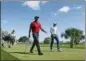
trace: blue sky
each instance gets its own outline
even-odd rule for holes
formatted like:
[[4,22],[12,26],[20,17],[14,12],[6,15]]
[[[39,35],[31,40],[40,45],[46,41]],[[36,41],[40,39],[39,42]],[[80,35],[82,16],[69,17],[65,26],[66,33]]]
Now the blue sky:
[[16,34],[17,38],[21,36],[28,35],[29,26],[32,21],[34,20],[34,16],[36,16],[36,15],[40,17],[39,20],[39,21],[44,29],[49,33],[47,34],[46,34],[42,32],[40,32],[40,41],[43,41],[45,37],[51,36],[50,35],[50,27],[52,26],[53,22],[56,22],[57,24],[58,30],[57,34],[58,34],[60,40],[63,40],[60,36],[61,33],[65,31],[65,29],[69,28],[71,27],[80,29],[84,31],[85,34],[85,14],[84,7],[85,9],[84,4],[84,0],[80,0],[82,1],[73,2],[75,1],[71,2],[63,1],[65,2],[59,1],[26,1],[22,2],[16,1],[11,2],[13,1],[3,2],[1,4],[1,24],[3,29],[9,31],[9,32],[13,29],[17,30],[16,31]]

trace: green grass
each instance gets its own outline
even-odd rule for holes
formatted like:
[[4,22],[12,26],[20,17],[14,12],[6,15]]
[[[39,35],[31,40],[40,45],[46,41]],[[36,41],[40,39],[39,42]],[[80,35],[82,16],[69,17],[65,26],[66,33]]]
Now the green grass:
[[18,58],[11,55],[7,52],[2,49],[1,50],[1,60],[10,60],[8,59],[13,60],[20,60]]
[[[74,45],[73,48],[76,49],[85,49],[85,45],[83,44],[77,44],[79,45]],[[70,48],[70,44],[60,44],[60,47],[63,48]],[[49,47],[51,45],[47,44],[41,44],[42,47]],[[54,44],[53,47],[56,47],[56,44]]]
[[[2,55],[1,59],[4,60],[12,60],[10,59],[15,60],[85,60],[85,56],[84,58],[85,54],[84,55],[85,52],[84,45],[78,45],[73,47],[75,48],[71,48],[67,47],[70,46],[65,44],[61,45],[61,47],[63,51],[61,52],[57,52],[56,47],[56,45],[54,45],[54,52],[50,52],[49,47],[49,45],[47,44],[41,44],[41,49],[44,54],[45,55],[39,56],[37,53],[37,51],[36,46],[33,52],[35,53],[31,54],[33,53],[29,53],[29,50],[31,46],[28,46],[26,50],[26,54],[25,51],[25,45],[23,44],[17,44],[19,45],[15,45],[11,48],[3,48],[4,51],[0,52],[2,53],[1,57]],[[11,57],[9,56],[10,54],[13,58],[9,58]],[[6,56],[6,58],[2,58],[5,57]],[[17,58],[14,58],[15,56]],[[5,53],[3,52],[6,51]]]

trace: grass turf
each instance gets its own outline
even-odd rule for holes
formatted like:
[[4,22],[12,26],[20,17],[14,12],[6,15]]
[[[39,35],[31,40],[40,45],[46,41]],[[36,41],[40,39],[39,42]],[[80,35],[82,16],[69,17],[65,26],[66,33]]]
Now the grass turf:
[[[73,47],[75,48],[68,48],[69,45],[63,45],[61,46],[63,51],[61,52],[57,52],[55,45],[56,46],[55,44],[54,46],[54,52],[50,52],[49,47],[50,46],[46,44],[42,45],[41,43],[41,49],[44,54],[45,55],[39,56],[37,53],[37,51],[36,46],[33,52],[35,53],[29,53],[30,46],[27,47],[26,52],[25,51],[25,45],[23,44],[17,44],[19,45],[15,45],[11,48],[3,48],[3,50],[1,50],[1,60],[85,60],[85,53],[84,55],[85,52],[84,45],[78,45]],[[62,47],[63,46],[65,47]]]

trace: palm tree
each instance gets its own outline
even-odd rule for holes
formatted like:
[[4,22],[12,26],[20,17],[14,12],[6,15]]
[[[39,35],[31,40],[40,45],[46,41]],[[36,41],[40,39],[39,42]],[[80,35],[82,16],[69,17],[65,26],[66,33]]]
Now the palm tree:
[[71,42],[70,40],[70,48],[74,48],[73,47],[74,42],[75,44],[79,44],[80,40],[84,39],[86,37],[83,35],[83,31],[80,30],[75,28],[69,28],[65,30],[65,33],[63,33],[62,32],[61,37],[65,37],[66,39],[70,38]]

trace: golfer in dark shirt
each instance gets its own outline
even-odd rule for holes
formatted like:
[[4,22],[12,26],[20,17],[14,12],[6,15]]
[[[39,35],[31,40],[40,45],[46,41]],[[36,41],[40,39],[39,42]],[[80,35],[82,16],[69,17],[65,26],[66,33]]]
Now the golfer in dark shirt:
[[30,34],[32,29],[32,33],[34,41],[32,46],[30,50],[30,53],[33,53],[33,49],[36,44],[36,46],[38,51],[38,55],[43,55],[43,54],[40,49],[39,40],[39,36],[40,28],[43,32],[48,33],[46,31],[42,29],[41,25],[38,21],[39,17],[37,15],[36,17],[35,15],[34,20],[30,25],[29,33],[29,37],[30,39]]

